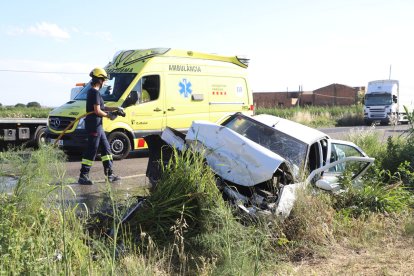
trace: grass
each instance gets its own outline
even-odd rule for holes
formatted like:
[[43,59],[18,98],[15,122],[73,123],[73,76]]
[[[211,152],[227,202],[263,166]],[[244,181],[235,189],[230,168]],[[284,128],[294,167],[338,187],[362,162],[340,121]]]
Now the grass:
[[0,107],[0,118],[47,118],[49,113],[52,109],[53,108],[43,108],[29,107],[31,108],[25,107]]
[[[242,275],[355,274],[408,274],[414,267],[412,256],[414,241],[413,195],[410,189],[410,177],[413,173],[411,159],[404,159],[412,148],[411,139],[400,140],[394,139],[382,146],[373,132],[364,133],[355,131],[348,137],[377,159],[365,178],[363,188],[351,187],[346,174],[341,183],[349,189],[340,196],[306,191],[300,194],[292,214],[284,221],[271,217],[250,221],[240,218],[233,209],[224,202],[216,185],[214,175],[205,163],[201,155],[194,154],[189,151],[182,154],[175,153],[173,161],[168,164],[159,183],[146,200],[142,208],[125,223],[121,223],[123,217],[134,202],[120,202],[113,196],[110,184],[106,188],[110,197],[111,207],[105,214],[88,214],[83,206],[69,205],[63,196],[75,196],[65,183],[64,156],[61,151],[48,147],[28,153],[13,151],[0,153],[0,170],[3,175],[15,175],[20,179],[12,195],[0,194],[0,274],[163,275]],[[391,162],[390,152],[396,152],[401,163],[395,167]]]
[[321,127],[344,126],[356,126],[364,124],[363,117],[363,105],[354,105],[352,106],[311,106],[287,108],[259,108],[256,110],[256,114],[269,114],[288,119],[313,127]]

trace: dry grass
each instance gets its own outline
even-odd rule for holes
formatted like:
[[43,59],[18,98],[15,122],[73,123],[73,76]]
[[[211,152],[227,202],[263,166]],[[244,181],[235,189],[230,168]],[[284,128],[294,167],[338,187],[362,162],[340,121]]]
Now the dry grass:
[[414,270],[414,217],[411,211],[392,214],[372,213],[367,216],[355,218],[335,212],[331,206],[329,198],[323,195],[313,196],[306,193],[299,195],[299,199],[291,215],[283,224],[281,230],[289,241],[283,251],[285,256],[280,262],[274,265],[268,270],[273,275],[412,275]]
[[314,120],[314,116],[308,112],[304,111],[303,112],[299,112],[295,113],[292,119],[294,121],[303,124],[309,124]]
[[405,214],[400,217],[388,217],[380,215],[373,215],[366,220],[359,219],[337,226],[341,231],[336,230],[335,238],[330,245],[325,245],[319,253],[296,261],[284,262],[275,266],[274,273],[278,275],[412,275],[414,270],[414,234],[412,230],[414,223],[413,215]]
[[357,250],[341,245],[332,246],[330,249],[331,254],[325,258],[306,260],[300,263],[296,263],[281,273],[295,275],[412,275],[414,268],[414,260],[413,256],[414,248],[414,243],[412,239],[405,240],[401,238],[391,243],[386,243],[380,242],[370,247],[366,247]]

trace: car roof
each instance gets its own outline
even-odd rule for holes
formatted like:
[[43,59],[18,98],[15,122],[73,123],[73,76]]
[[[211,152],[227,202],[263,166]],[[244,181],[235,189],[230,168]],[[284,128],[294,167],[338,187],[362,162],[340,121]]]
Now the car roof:
[[258,121],[275,129],[293,137],[309,145],[313,144],[314,142],[323,138],[329,138],[328,135],[316,129],[294,122],[290,120],[267,114],[260,114],[252,116],[252,118]]

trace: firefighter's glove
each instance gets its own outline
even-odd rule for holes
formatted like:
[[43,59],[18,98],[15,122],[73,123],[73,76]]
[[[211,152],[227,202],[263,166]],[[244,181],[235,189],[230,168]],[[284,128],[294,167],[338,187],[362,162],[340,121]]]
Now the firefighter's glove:
[[115,120],[116,119],[118,115],[113,112],[108,112],[108,118],[111,120]]
[[126,115],[123,107],[117,107],[117,108],[116,112],[117,110],[117,115],[124,117],[126,116],[124,115]]

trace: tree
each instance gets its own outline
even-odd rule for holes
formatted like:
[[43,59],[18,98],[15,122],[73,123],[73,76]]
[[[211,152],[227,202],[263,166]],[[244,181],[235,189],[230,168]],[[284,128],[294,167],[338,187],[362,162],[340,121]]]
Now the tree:
[[40,103],[36,102],[29,102],[27,105],[28,108],[41,108],[41,107]]
[[26,106],[27,105],[20,103],[18,103],[14,106],[17,108],[25,108]]

